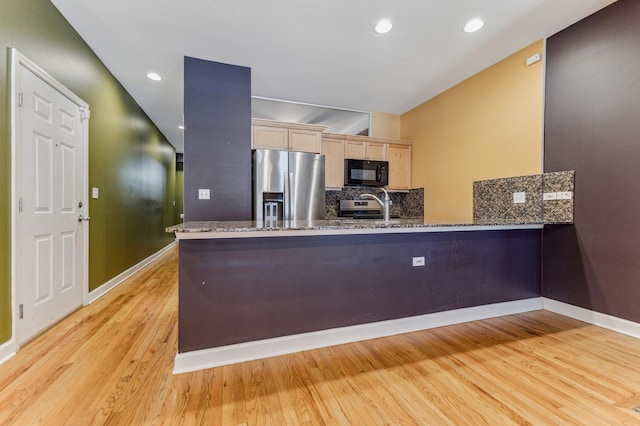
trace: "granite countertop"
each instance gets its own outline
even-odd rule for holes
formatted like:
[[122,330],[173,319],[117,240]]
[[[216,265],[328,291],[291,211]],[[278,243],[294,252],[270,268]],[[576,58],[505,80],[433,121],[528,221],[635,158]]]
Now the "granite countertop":
[[442,232],[453,231],[493,230],[516,229],[531,229],[542,228],[542,222],[502,223],[497,222],[455,223],[432,222],[422,219],[395,219],[387,223],[377,220],[332,219],[332,220],[296,221],[261,222],[251,221],[193,221],[169,227],[165,231],[175,233],[178,239],[234,238],[251,237],[267,237],[305,235],[339,235],[377,233]]

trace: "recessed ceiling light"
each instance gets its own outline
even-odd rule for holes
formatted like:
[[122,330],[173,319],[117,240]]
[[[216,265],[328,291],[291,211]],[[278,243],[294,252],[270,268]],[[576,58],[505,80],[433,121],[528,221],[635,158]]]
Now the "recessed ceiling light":
[[481,29],[485,24],[484,20],[478,18],[468,21],[467,23],[464,27],[464,31],[468,33],[472,33],[477,31]]
[[393,29],[393,25],[391,21],[387,19],[383,19],[383,20],[378,21],[374,28],[374,31],[379,34],[385,34],[389,32]]
[[184,125],[178,125],[178,129],[183,130],[184,130],[185,126],[184,128]]
[[154,81],[158,81],[162,80],[162,78],[158,73],[152,72],[150,72],[146,74],[147,78],[148,78]]

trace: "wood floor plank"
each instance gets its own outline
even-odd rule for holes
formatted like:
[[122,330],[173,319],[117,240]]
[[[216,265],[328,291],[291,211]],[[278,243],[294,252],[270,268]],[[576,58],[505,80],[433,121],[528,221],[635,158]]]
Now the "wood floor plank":
[[344,345],[333,348],[339,358],[340,371],[347,378],[350,389],[350,399],[357,398],[357,416],[361,418],[365,416],[371,416],[371,422],[386,424],[397,424],[400,418],[408,419],[401,407],[396,404],[389,404],[393,397],[386,388],[384,382],[379,380],[369,362],[358,354],[355,349],[356,345]]
[[[545,364],[533,359],[528,355],[524,356],[516,347],[521,340],[509,338],[509,342],[502,345],[496,363],[492,363],[492,367],[486,366],[482,368],[500,374],[507,371],[507,376],[498,376],[499,382],[505,381],[512,382],[514,386],[509,395],[503,395],[503,397],[513,398],[521,395],[521,404],[512,404],[518,406],[539,406],[541,412],[546,413],[544,418],[537,419],[538,422],[546,420],[560,422],[566,424],[581,424],[576,422],[574,417],[565,413],[562,409],[568,404],[575,403],[565,394],[572,387],[564,386],[548,386],[548,382],[556,384],[555,376],[547,374],[543,370]],[[464,338],[453,336],[449,343],[454,345]],[[478,324],[468,325],[474,328],[473,334],[478,335]],[[499,334],[499,327],[495,327],[493,334]],[[551,412],[546,408],[552,407]],[[477,364],[477,361],[469,364]],[[498,391],[493,395],[499,395]],[[572,396],[578,396],[574,392]]]
[[[368,403],[379,419],[387,424],[410,424],[415,423],[419,420],[413,416],[413,410],[408,404],[404,403],[403,392],[391,392],[385,380],[385,374],[380,372],[375,366],[372,354],[365,350],[365,345],[360,342],[356,344],[340,346],[343,352],[342,362],[348,369],[349,374],[357,378],[354,382],[362,382],[367,395]],[[384,406],[384,410],[379,408]]]
[[363,402],[348,377],[342,370],[340,355],[338,351],[339,347],[329,347],[321,350],[312,352],[317,368],[316,381],[323,380],[322,392],[323,399],[331,401],[326,408],[331,408],[332,418],[344,418],[350,425],[359,420],[364,424],[376,424],[376,418],[370,411],[362,410]]
[[234,364],[223,369],[223,395],[222,416],[222,424],[236,425],[243,424],[247,424],[247,416],[245,403],[244,380],[242,372],[243,364]]
[[283,424],[282,408],[277,398],[270,398],[267,382],[274,380],[263,360],[244,363],[243,370],[246,400],[245,403],[247,412],[248,424],[258,424],[267,426]]
[[[539,338],[534,347],[531,342],[527,345],[522,345],[520,352],[526,351],[528,356],[535,361],[532,368],[538,368],[540,377],[546,377],[550,380],[559,380],[566,386],[573,387],[575,391],[598,399],[606,403],[612,403],[626,397],[629,393],[628,385],[629,379],[626,386],[615,377],[603,375],[602,370],[594,371],[586,376],[581,366],[587,361],[579,359],[580,353],[573,353],[572,349],[567,347],[559,340],[547,339]],[[630,379],[629,375],[633,374],[633,370],[618,365],[617,370],[626,372],[623,374]],[[588,361],[600,364],[605,360],[599,359],[592,359]],[[548,350],[551,342],[554,346],[554,352]],[[562,377],[557,375],[558,369],[563,371]],[[611,359],[611,363],[617,364],[618,360]],[[573,366],[578,359],[579,368]],[[569,363],[565,362],[564,358],[568,359]]]
[[0,424],[7,425],[359,425],[556,425],[640,425],[640,414],[632,410],[640,405],[640,340],[542,310],[276,357],[173,376],[172,372],[177,346],[177,250],[173,250],[91,305],[82,308],[26,345],[14,358],[0,366]]

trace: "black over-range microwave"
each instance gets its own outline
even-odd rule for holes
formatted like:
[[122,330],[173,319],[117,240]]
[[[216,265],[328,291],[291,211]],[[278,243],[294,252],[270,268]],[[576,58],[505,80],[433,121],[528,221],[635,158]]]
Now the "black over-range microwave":
[[378,161],[355,159],[345,159],[345,185],[352,186],[384,186],[388,185],[388,175],[389,165],[387,161]]

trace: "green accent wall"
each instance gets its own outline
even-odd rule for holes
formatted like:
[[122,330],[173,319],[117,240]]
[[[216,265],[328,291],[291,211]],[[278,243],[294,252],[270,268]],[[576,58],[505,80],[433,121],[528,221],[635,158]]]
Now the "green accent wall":
[[[99,200],[89,200],[89,212],[91,217],[89,237],[89,291],[94,290],[112,278],[171,243],[174,236],[164,233],[164,228],[175,223],[177,215],[175,150],[128,93],[110,73],[89,47],[48,0],[0,0],[0,44],[6,51],[0,55],[0,185],[0,198],[4,206],[11,206],[11,155],[8,100],[10,90],[8,49],[14,47],[45,70],[89,104],[91,111],[89,130],[89,187],[99,187]],[[0,344],[11,338],[11,213],[9,208],[1,208],[0,214]]]

